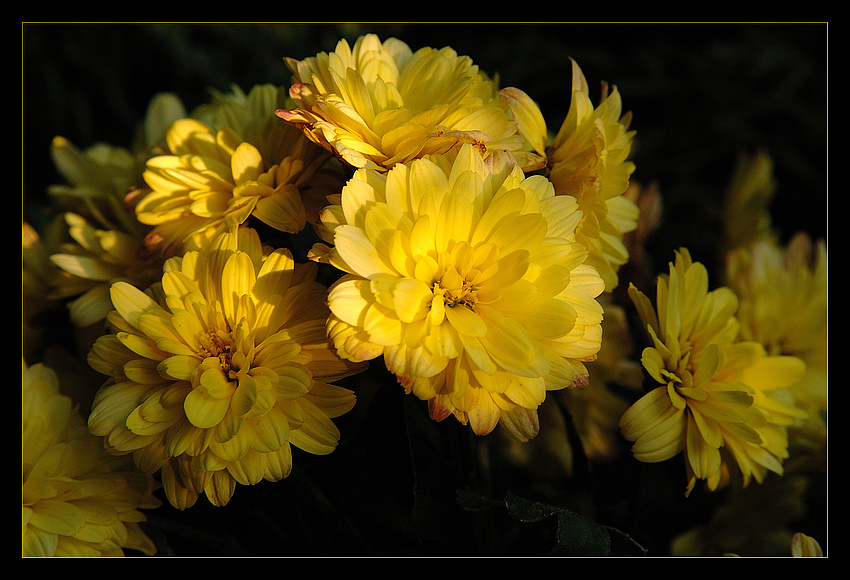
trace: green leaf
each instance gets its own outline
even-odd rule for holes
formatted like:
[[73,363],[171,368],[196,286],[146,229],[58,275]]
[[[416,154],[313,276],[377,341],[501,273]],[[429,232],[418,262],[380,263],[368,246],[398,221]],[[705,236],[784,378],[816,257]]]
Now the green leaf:
[[509,492],[503,503],[484,498],[468,490],[458,490],[457,497],[459,506],[470,511],[482,511],[504,507],[512,518],[522,523],[538,523],[553,517],[557,518],[557,530],[555,544],[548,554],[551,556],[595,557],[618,556],[645,556],[647,551],[626,534],[614,528],[596,523],[570,510],[523,498]]
[[557,517],[557,527],[556,544],[552,549],[549,555],[566,556],[627,556],[645,555],[646,551],[626,534],[614,528],[596,523],[574,512],[563,508],[525,499],[508,492],[505,502],[509,514],[518,521],[531,523],[538,522],[553,516]]

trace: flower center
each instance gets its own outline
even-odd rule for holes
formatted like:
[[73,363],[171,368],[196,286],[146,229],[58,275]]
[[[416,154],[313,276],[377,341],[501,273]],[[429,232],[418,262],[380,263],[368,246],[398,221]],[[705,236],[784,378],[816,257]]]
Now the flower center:
[[201,347],[202,354],[207,358],[218,358],[223,374],[230,380],[236,380],[244,365],[239,363],[240,359],[244,359],[244,356],[233,356],[242,354],[237,352],[231,337],[227,333],[217,332],[209,332],[202,342]]
[[450,267],[446,272],[441,279],[434,283],[433,290],[434,294],[442,296],[446,306],[451,307],[458,305],[462,305],[473,310],[477,300],[477,291],[475,286],[465,278],[460,275],[454,267]]

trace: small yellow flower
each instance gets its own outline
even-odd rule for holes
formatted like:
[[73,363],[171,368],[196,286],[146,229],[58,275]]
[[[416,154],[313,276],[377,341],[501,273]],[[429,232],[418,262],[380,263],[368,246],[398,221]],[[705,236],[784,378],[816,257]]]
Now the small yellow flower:
[[140,471],[129,460],[107,454],[98,438],[89,433],[83,420],[69,398],[60,393],[56,372],[40,363],[29,367],[24,361],[22,371],[22,557],[123,556],[125,549],[136,550],[151,555],[156,552],[155,546],[138,525],[146,518],[139,510],[157,508],[161,502],[153,495],[156,485],[153,479]]
[[256,146],[264,160],[280,160],[281,172],[277,175],[280,181],[297,185],[305,210],[307,223],[318,223],[318,213],[327,203],[327,196],[340,190],[344,182],[340,163],[326,163],[329,154],[303,136],[298,129],[281,122],[274,113],[282,104],[291,105],[291,101],[284,98],[285,90],[270,84],[256,85],[246,94],[237,86],[233,86],[230,93],[214,92],[212,102],[201,106],[194,110],[192,116],[210,126],[219,129],[227,128]]
[[712,491],[727,482],[735,466],[741,472],[745,486],[752,478],[761,483],[768,470],[782,474],[782,461],[787,455],[787,427],[806,415],[795,406],[788,390],[805,373],[805,363],[796,357],[768,355],[761,344],[753,341],[738,341],[739,323],[735,317],[738,301],[734,293],[726,287],[708,291],[708,273],[702,264],[693,262],[684,248],[670,265],[669,276],[659,276],[657,288],[657,311],[653,309],[649,299],[632,285],[629,291],[653,344],[642,351],[642,363],[649,375],[661,385],[645,395],[624,413],[620,421],[621,433],[634,443],[632,450],[638,460],[648,462],[663,461],[685,451],[690,491],[697,479],[704,479]]
[[558,195],[571,195],[577,199],[585,217],[577,229],[577,239],[589,248],[588,263],[596,267],[606,284],[606,291],[611,291],[618,283],[617,269],[628,261],[628,251],[622,240],[622,235],[633,230],[637,227],[638,207],[632,200],[623,195],[629,187],[629,179],[635,168],[634,163],[628,160],[635,131],[629,131],[630,114],[622,115],[622,100],[615,85],[609,93],[605,85],[600,104],[594,108],[590,99],[587,82],[577,63],[573,61],[573,78],[570,108],[554,139],[547,149],[548,175]]
[[555,196],[550,183],[542,176],[526,177],[516,164],[495,173],[473,145],[465,144],[454,159],[438,156],[397,165],[387,173],[361,168],[346,185],[337,204],[329,206],[322,215],[334,247],[316,245],[311,257],[328,262],[346,273],[329,291],[329,332],[341,357],[362,362],[382,355],[387,366],[408,391],[429,402],[430,415],[438,421],[452,414],[479,435],[490,433],[499,422],[521,441],[537,435],[536,410],[549,390],[586,384],[587,372],[582,361],[593,360],[600,347],[602,308],[595,298],[602,292],[602,282],[595,270],[584,263],[586,249],[574,241],[574,229],[581,216],[573,197]]
[[[135,209],[138,221],[154,227],[146,242],[150,248],[160,248],[167,255],[177,255],[188,245],[200,243],[192,237],[208,240],[230,227],[244,224],[250,216],[282,232],[297,233],[306,225],[307,217],[302,192],[312,187],[310,180],[329,156],[327,152],[310,142],[296,129],[280,123],[273,113],[283,102],[279,89],[264,85],[256,87],[246,96],[224,97],[198,112],[198,116],[177,120],[167,132],[167,153],[148,160],[143,176],[149,190],[138,202]],[[321,191],[321,198],[331,192]]]
[[295,265],[288,250],[264,250],[254,229],[243,228],[221,234],[209,247],[167,260],[161,284],[144,292],[122,281],[111,286],[111,297],[116,310],[107,317],[116,332],[99,338],[88,355],[92,368],[111,377],[96,395],[88,425],[93,433],[103,436],[106,447],[115,454],[132,453],[137,465],[148,474],[161,470],[167,499],[181,510],[193,505],[202,492],[214,505],[226,505],[238,484],[253,485],[264,479],[275,482],[289,475],[292,465],[291,444],[315,455],[332,452],[340,435],[331,419],[349,411],[354,403],[354,393],[329,383],[357,371],[363,366],[339,360],[329,346],[325,331],[327,289],[315,281],[316,264]]
[[500,151],[515,152],[525,169],[541,167],[545,132],[539,134],[542,115],[528,96],[517,89],[498,90],[495,82],[486,75],[466,56],[460,56],[450,47],[439,49],[426,47],[413,52],[407,44],[394,38],[381,41],[374,33],[358,37],[353,47],[343,38],[332,53],[323,52],[303,60],[285,59],[294,76],[290,93],[297,108],[279,110],[278,115],[285,121],[301,128],[310,139],[332,151],[352,167],[385,170],[396,164],[431,154],[444,153],[462,143],[475,143],[483,152]]

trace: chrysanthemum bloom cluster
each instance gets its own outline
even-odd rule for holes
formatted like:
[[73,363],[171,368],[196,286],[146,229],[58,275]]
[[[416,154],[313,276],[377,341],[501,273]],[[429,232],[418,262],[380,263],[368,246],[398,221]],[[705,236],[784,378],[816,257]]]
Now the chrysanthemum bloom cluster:
[[294,75],[290,95],[296,107],[277,111],[282,119],[301,128],[312,141],[333,152],[352,167],[384,170],[426,155],[446,153],[462,143],[473,143],[486,155],[493,151],[511,152],[524,169],[538,169],[545,163],[542,157],[546,136],[540,113],[525,93],[515,88],[502,90],[466,56],[461,56],[449,46],[441,49],[425,47],[413,52],[407,44],[393,37],[382,42],[374,33],[358,37],[352,48],[343,38],[334,51],[299,60],[287,58],[285,62]]
[[593,107],[586,80],[578,64],[573,61],[572,99],[569,111],[553,141],[546,150],[549,177],[558,195],[570,195],[577,199],[584,216],[576,232],[577,240],[587,246],[589,253],[588,262],[597,269],[605,282],[607,292],[618,285],[617,269],[628,261],[629,255],[622,238],[624,234],[634,230],[637,226],[638,206],[624,195],[628,189],[630,177],[635,168],[634,163],[628,160],[635,132],[629,130],[630,114],[622,115],[622,100],[615,85],[609,94],[606,84],[599,106]]
[[357,365],[338,359],[329,346],[325,331],[327,289],[315,281],[316,264],[295,264],[288,250],[263,248],[255,229],[244,228],[221,233],[209,247],[167,260],[161,284],[142,291],[126,283],[113,284],[111,294],[115,309],[107,318],[116,331],[97,340],[88,358],[93,368],[111,377],[97,394],[88,423],[91,432],[104,437],[104,443],[113,454],[132,454],[138,467],[148,474],[160,471],[167,499],[180,510],[192,506],[202,493],[215,505],[226,505],[238,484],[248,485],[285,478],[292,468],[292,445],[316,455],[332,452],[340,435],[331,419],[351,410],[355,400],[354,393],[329,383],[360,370]]
[[[150,190],[137,202],[136,213],[139,221],[155,227],[145,242],[152,249],[157,249],[166,255],[177,255],[187,247],[201,245],[228,228],[244,224],[251,216],[279,231],[290,233],[300,232],[308,218],[302,193],[314,187],[309,182],[330,154],[310,142],[296,129],[279,122],[273,112],[285,103],[283,91],[271,85],[258,85],[246,96],[238,93],[201,109],[196,116],[178,120],[169,129],[166,138],[168,153],[150,158],[142,175]],[[316,194],[323,198],[334,190],[329,190]],[[323,177],[316,188],[320,189],[327,183]]]
[[153,495],[156,485],[151,477],[141,472],[127,459],[109,455],[104,449],[100,440],[87,431],[85,422],[69,398],[60,393],[56,372],[40,363],[29,367],[24,363],[22,369],[22,557],[123,556],[125,550],[136,550],[150,555],[156,552],[154,544],[138,526],[146,517],[138,510],[157,508],[161,502]]
[[[428,402],[434,420],[453,416],[483,436],[500,424],[517,439],[527,441],[539,432],[536,410],[549,390],[588,385],[587,367],[600,349],[603,308],[596,300],[606,286],[587,254],[591,243],[626,230],[596,227],[609,216],[575,194],[588,190],[623,193],[632,167],[626,162],[631,136],[620,122],[619,99],[608,98],[598,110],[586,109],[586,89],[577,91],[567,123],[581,133],[567,138],[565,129],[546,169],[546,127],[537,105],[520,89],[501,89],[469,60],[449,48],[412,51],[405,43],[365,35],[351,47],[341,40],[335,52],[287,63],[294,74],[290,97],[273,85],[258,85],[246,94],[236,88],[164,127],[151,118],[161,137],[144,158],[143,185],[130,196],[149,253],[168,257],[161,280],[149,286],[110,270],[110,334],[99,339],[88,357],[91,366],[111,378],[96,397],[88,425],[114,454],[131,454],[144,473],[161,472],[167,499],[180,509],[193,505],[201,493],[217,506],[227,504],[237,485],[281,479],[291,470],[291,444],[316,454],[332,451],[339,434],[331,419],[352,408],[354,394],[328,383],[363,369],[365,362],[380,356],[407,391]],[[346,274],[329,290],[315,282],[315,264],[296,266],[287,250],[262,249],[250,218],[283,232],[298,233],[309,221],[329,245],[317,244],[311,258],[333,265]],[[566,147],[582,148],[581,189],[559,192],[547,175],[530,175],[527,168],[563,177]],[[87,250],[110,256],[124,247],[114,235],[74,221],[79,244]],[[355,173],[348,183],[323,171],[333,153]],[[56,260],[83,271],[81,258]],[[620,264],[605,262],[610,272]]]
[[575,197],[556,196],[550,182],[541,176],[526,177],[517,164],[508,163],[495,170],[472,144],[464,144],[456,157],[436,156],[396,165],[386,173],[360,168],[344,188],[339,202],[325,209],[321,219],[332,237],[333,248],[318,244],[312,255],[348,273],[329,291],[329,332],[341,357],[361,362],[381,356],[407,390],[429,403],[431,417],[437,420],[453,415],[482,436],[500,424],[521,441],[536,436],[538,428],[536,409],[543,402],[547,390],[587,384],[587,370],[582,361],[592,361],[600,347],[602,308],[595,298],[603,291],[603,283],[595,269],[585,264],[586,248],[574,240],[574,230],[581,217]]
[[[616,270],[628,258],[620,236],[634,227],[638,208],[624,196],[634,166],[627,161],[632,139],[616,88],[597,109],[590,105],[585,78],[575,65],[572,108],[555,143],[547,149],[547,128],[540,110],[526,93],[513,87],[501,89],[468,59],[449,48],[423,48],[415,52],[398,39],[364,35],[351,46],[343,39],[333,51],[302,60],[286,59],[294,78],[290,94],[297,107],[276,113],[358,172],[323,215],[317,232],[335,248],[315,247],[313,258],[329,262],[350,275],[331,289],[329,330],[342,357],[365,361],[381,355],[408,391],[429,402],[432,418],[441,419],[452,414],[479,434],[489,433],[500,421],[520,441],[535,436],[539,427],[535,410],[549,389],[587,385],[587,362],[599,351],[601,308],[595,299],[607,285],[616,286]],[[529,255],[528,263],[509,264],[506,257],[522,245]],[[535,213],[543,225],[528,233],[520,220],[532,220]],[[569,252],[551,246],[556,239],[573,247]],[[391,243],[388,237],[394,228],[405,238]],[[502,191],[514,188],[510,204],[501,198]],[[597,269],[604,270],[607,280],[599,279]],[[481,231],[498,232],[485,239]]]
[[620,422],[622,434],[634,443],[633,453],[638,460],[649,462],[663,461],[685,451],[689,493],[698,480],[705,480],[709,489],[714,490],[728,482],[735,472],[740,472],[744,486],[752,479],[761,482],[769,471],[782,474],[782,460],[787,456],[787,427],[806,415],[796,407],[788,389],[804,375],[806,365],[797,357],[769,355],[759,342],[739,340],[739,323],[735,317],[738,301],[734,293],[724,286],[709,292],[707,271],[702,264],[693,262],[684,248],[670,265],[669,276],[659,276],[657,290],[657,312],[648,299],[632,285],[629,291],[653,344],[642,352],[642,362],[649,375],[661,385],[648,393],[625,412]]

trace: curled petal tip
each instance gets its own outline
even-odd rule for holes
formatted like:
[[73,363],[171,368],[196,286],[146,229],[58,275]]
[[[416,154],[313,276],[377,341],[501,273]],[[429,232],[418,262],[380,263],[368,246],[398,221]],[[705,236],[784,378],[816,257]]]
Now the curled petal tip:
[[291,120],[298,116],[294,110],[282,109],[278,109],[274,112],[276,116],[285,121]]

